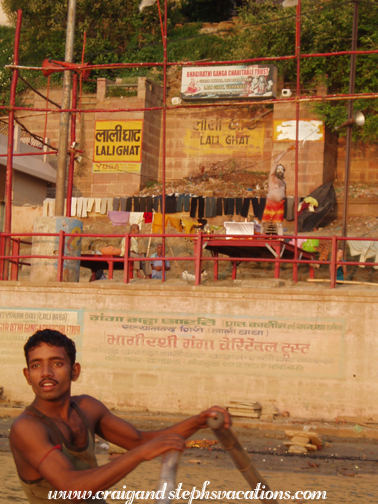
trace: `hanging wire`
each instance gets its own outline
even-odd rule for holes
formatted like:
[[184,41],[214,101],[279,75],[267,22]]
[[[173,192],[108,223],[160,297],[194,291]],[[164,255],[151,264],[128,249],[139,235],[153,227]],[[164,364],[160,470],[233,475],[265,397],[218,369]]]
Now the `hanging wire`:
[[38,95],[45,100],[54,105],[60,109],[61,109],[61,106],[44,95],[36,89],[21,76],[19,74],[18,78],[23,81],[26,85]]
[[44,131],[43,139],[45,142],[46,138],[47,127],[48,115],[48,107],[49,97],[50,79],[51,75],[52,74],[48,75],[47,87],[46,106],[45,124]]

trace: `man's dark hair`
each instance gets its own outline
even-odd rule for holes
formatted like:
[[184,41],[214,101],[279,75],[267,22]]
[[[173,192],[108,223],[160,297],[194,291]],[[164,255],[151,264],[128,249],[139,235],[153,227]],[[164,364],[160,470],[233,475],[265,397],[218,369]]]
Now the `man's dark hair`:
[[36,331],[28,340],[24,346],[24,351],[27,364],[29,366],[28,353],[37,347],[42,343],[45,343],[51,346],[64,347],[70,360],[72,367],[75,363],[76,355],[76,349],[74,341],[73,341],[65,335],[58,331],[48,329]]

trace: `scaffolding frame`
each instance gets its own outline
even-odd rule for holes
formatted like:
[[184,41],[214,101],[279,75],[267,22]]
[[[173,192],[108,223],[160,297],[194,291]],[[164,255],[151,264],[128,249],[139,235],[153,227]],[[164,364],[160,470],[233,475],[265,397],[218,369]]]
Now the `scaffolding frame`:
[[[0,106],[0,109],[9,110],[6,182],[5,228],[2,234],[3,242],[0,246],[0,263],[4,263],[0,273],[1,279],[8,280],[8,262],[12,257],[11,253],[12,189],[13,144],[15,112],[24,110],[38,112],[71,113],[71,145],[75,140],[75,124],[76,114],[103,112],[111,114],[115,112],[162,111],[162,221],[163,257],[165,259],[165,238],[168,236],[165,231],[166,141],[167,111],[178,109],[193,109],[225,107],[225,106],[242,107],[248,105],[262,104],[261,100],[240,100],[236,102],[230,102],[199,104],[184,104],[170,107],[167,103],[167,71],[170,66],[207,66],[245,64],[291,60],[296,61],[296,96],[279,99],[280,103],[295,103],[296,117],[295,162],[295,201],[298,201],[299,141],[300,104],[308,102],[349,100],[349,104],[358,99],[369,99],[378,98],[378,93],[368,93],[328,94],[324,96],[308,96],[300,94],[301,60],[308,58],[321,57],[352,56],[372,54],[378,54],[378,50],[359,51],[355,50],[324,53],[301,54],[301,0],[297,2],[295,25],[296,26],[294,54],[276,57],[263,57],[226,61],[204,61],[169,62],[167,52],[168,43],[167,30],[168,0],[164,0],[163,10],[164,14],[162,18],[159,0],[157,0],[162,34],[163,62],[105,64],[101,65],[63,63],[60,69],[55,65],[39,67],[19,65],[19,50],[21,33],[22,11],[18,9],[15,35],[13,64],[5,66],[12,71],[12,77],[9,106]],[[77,108],[77,84],[73,86],[73,96],[72,107],[68,109],[35,108],[16,106],[16,94],[18,77],[21,70],[47,71],[72,71],[77,81],[77,74],[96,69],[110,69],[141,68],[144,67],[163,67],[163,106],[157,107],[103,109],[85,109]],[[298,283],[298,212],[295,204],[294,238],[295,242],[295,254],[293,261],[281,260],[293,263],[293,280]],[[341,264],[336,261],[336,245],[338,240],[345,241],[346,236],[340,238],[332,237],[332,259],[326,263],[331,264],[331,288],[335,288],[336,278],[336,267]],[[73,183],[73,167],[75,152],[67,147],[70,152],[70,162],[67,197],[67,216],[71,216],[70,199]],[[200,261],[196,268],[196,285],[200,284]],[[263,104],[277,104],[277,99],[264,99]],[[163,259],[163,282],[165,277],[164,272],[165,262]],[[128,282],[128,267],[124,278]],[[258,260],[270,262],[270,258]],[[65,259],[60,253],[60,261]],[[348,200],[348,193],[343,197]],[[198,244],[202,241],[200,234]],[[130,239],[127,233],[126,240]],[[201,258],[201,252],[197,257]]]

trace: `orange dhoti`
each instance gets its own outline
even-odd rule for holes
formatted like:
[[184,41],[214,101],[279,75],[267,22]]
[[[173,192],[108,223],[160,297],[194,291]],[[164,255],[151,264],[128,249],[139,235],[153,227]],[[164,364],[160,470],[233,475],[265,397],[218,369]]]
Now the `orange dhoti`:
[[263,224],[265,222],[282,223],[284,215],[284,200],[277,202],[272,201],[267,198],[262,220]]

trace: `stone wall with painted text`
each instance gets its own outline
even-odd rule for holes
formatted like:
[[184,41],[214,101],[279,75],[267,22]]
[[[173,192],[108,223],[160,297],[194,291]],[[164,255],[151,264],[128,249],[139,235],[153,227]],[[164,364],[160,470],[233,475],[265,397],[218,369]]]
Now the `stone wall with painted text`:
[[272,399],[281,411],[288,410],[293,417],[334,418],[338,415],[378,415],[377,349],[375,330],[377,323],[377,299],[371,296],[371,291],[349,291],[345,289],[283,289],[233,288],[154,286],[80,285],[46,286],[3,283],[0,287],[1,385],[8,400],[27,402],[33,397],[22,373],[24,365],[23,344],[35,330],[50,327],[64,332],[75,340],[82,369],[81,379],[73,385],[73,394],[88,393],[102,400],[111,407],[173,412],[194,412],[215,403],[223,405],[232,400],[250,400],[268,404]]

